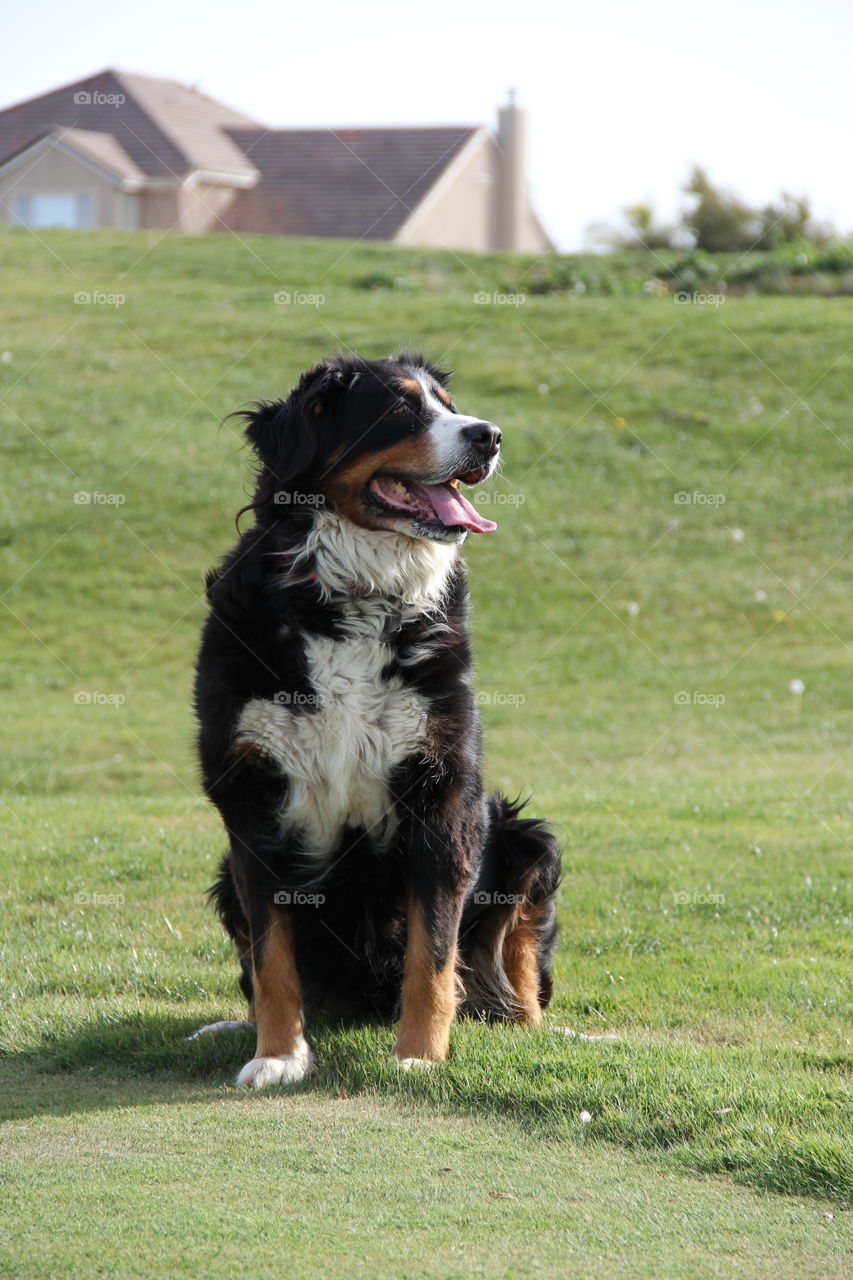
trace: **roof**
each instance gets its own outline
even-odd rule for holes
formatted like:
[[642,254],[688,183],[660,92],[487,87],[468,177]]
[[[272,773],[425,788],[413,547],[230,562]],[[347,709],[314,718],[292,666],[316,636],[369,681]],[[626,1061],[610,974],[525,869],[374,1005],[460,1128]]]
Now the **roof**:
[[112,174],[124,180],[137,182],[145,177],[138,166],[133,162],[112,134],[63,127],[50,136],[64,143]]
[[133,165],[147,177],[180,179],[195,168],[212,171],[246,182],[255,180],[255,167],[225,133],[226,127],[260,126],[250,117],[175,81],[108,69],[0,112],[0,165],[42,137],[62,128],[113,136]]
[[126,184],[143,185],[150,180],[176,182],[199,170],[238,189],[219,219],[232,229],[277,234],[391,240],[472,138],[487,135],[484,126],[311,129],[267,129],[254,119],[176,81],[108,69],[0,112],[0,167],[42,141],[58,138]]
[[242,230],[282,234],[386,240],[392,238],[438,179],[481,126],[425,127],[283,130],[229,128],[227,133],[262,174],[253,189],[240,192],[222,215],[226,224]]
[[132,73],[120,72],[117,77],[164,135],[171,138],[187,161],[187,167],[243,176],[254,176],[255,168],[225,133],[228,127],[243,126],[258,127],[258,121],[178,82]]

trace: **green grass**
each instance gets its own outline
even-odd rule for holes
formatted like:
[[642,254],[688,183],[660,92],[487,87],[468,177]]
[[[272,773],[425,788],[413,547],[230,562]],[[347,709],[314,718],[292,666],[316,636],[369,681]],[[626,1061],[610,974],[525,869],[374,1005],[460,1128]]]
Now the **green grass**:
[[[16,1275],[88,1275],[103,1255],[117,1274],[146,1274],[139,1243],[155,1237],[170,1275],[272,1274],[284,1249],[293,1274],[527,1275],[642,1275],[838,1276],[853,1175],[850,1084],[851,764],[850,524],[853,304],[844,299],[734,298],[719,306],[675,304],[665,297],[528,296],[521,305],[475,302],[535,273],[532,263],[320,242],[6,232],[0,238],[5,286],[0,372],[5,627],[0,651],[7,748],[4,758],[3,1036],[8,1158],[30,1208],[14,1234]],[[513,792],[530,789],[565,841],[553,1025],[539,1034],[459,1025],[450,1064],[426,1078],[401,1078],[389,1062],[390,1028],[313,1027],[321,1072],[301,1091],[242,1100],[226,1084],[250,1050],[244,1038],[187,1045],[181,1036],[200,1022],[240,1014],[233,957],[202,897],[223,844],[217,818],[198,794],[188,697],[205,570],[229,546],[248,471],[232,409],[287,390],[301,369],[340,344],[373,356],[411,344],[456,367],[458,399],[504,427],[507,459],[487,506],[500,531],[468,545],[489,780]],[[424,1172],[455,1142],[457,1182]],[[616,1042],[568,1040],[557,1026],[618,1035]],[[78,292],[124,295],[121,306],[74,303]],[[324,296],[321,305],[273,303],[280,291]],[[121,1225],[104,1243],[104,1205]],[[499,1180],[518,1200],[487,1197]],[[78,492],[121,498],[74,503]]]

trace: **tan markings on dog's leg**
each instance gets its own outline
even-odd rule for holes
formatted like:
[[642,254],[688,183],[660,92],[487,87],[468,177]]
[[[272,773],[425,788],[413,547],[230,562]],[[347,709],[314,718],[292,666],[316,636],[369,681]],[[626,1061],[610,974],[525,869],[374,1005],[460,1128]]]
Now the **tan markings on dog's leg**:
[[535,908],[533,913],[518,912],[514,917],[504,939],[502,957],[504,969],[508,980],[516,995],[519,1008],[515,1021],[536,1026],[542,1024],[542,1013],[539,1001],[539,975],[537,951],[536,919]]
[[436,968],[422,907],[417,903],[411,903],[408,912],[408,932],[402,993],[402,1015],[399,1023],[395,1054],[401,1061],[411,1060],[444,1061],[448,1055],[450,1027],[456,1012],[457,997],[455,940],[445,963],[440,969]]
[[293,1053],[303,1032],[301,1009],[301,987],[295,960],[291,920],[286,912],[274,907],[271,912],[269,930],[263,941],[260,968],[253,967],[254,989],[254,1006],[258,1030],[256,1057],[276,1057]]

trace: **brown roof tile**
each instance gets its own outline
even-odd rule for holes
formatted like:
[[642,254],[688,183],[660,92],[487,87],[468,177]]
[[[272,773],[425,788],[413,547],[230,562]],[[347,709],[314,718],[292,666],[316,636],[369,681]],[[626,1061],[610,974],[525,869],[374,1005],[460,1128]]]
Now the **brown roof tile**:
[[58,140],[72,147],[106,170],[122,179],[137,181],[145,178],[138,166],[132,161],[113,135],[86,130],[63,128],[56,131],[54,135]]
[[399,128],[295,130],[228,129],[230,136],[262,174],[256,187],[238,194],[221,217],[231,229],[267,233],[386,240],[392,238],[448,165],[477,130],[473,127]]
[[106,70],[0,112],[0,165],[44,135],[62,127],[113,135],[131,161],[147,176],[160,178],[181,177],[194,168],[214,169],[248,179],[254,173],[251,165],[223,132],[224,126],[257,125],[252,119],[178,83],[135,74]]

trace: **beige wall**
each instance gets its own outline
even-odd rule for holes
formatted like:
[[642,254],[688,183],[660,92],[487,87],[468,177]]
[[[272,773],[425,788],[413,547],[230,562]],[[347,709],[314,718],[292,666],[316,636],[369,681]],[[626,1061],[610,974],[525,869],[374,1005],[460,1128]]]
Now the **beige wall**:
[[521,228],[520,252],[539,254],[551,253],[555,252],[554,246],[545,234],[528,201],[527,202]]
[[0,222],[13,222],[14,197],[42,194],[88,194],[93,198],[94,227],[124,229],[149,228],[167,228],[192,233],[222,230],[218,217],[235,195],[233,188],[206,184],[169,187],[132,193],[121,192],[113,182],[67,152],[52,147],[36,157],[24,157],[6,173],[0,174]]
[[207,232],[221,232],[228,229],[220,220],[224,211],[234,198],[235,191],[233,187],[200,183],[182,188],[180,195],[181,230],[187,233],[196,234]]
[[179,191],[176,187],[163,190],[143,191],[139,192],[139,214],[138,227],[143,228],[173,228],[179,231]]
[[91,194],[94,201],[94,224],[99,228],[127,225],[127,202],[109,181],[67,153],[54,148],[45,151],[36,157],[23,157],[19,163],[0,175],[0,222],[13,222],[14,199],[18,196],[61,193],[66,194]]
[[481,136],[468,145],[397,234],[394,242],[406,245],[463,250],[485,251],[490,248],[492,237],[492,214],[495,164],[494,145],[489,136]]
[[[497,206],[501,190],[499,182],[500,155],[494,137],[482,133],[467,146],[395,237],[395,243],[412,246],[488,252],[498,248],[500,229]],[[551,247],[531,211],[529,203],[525,198],[524,212],[519,229],[520,240],[516,252],[547,253]]]

